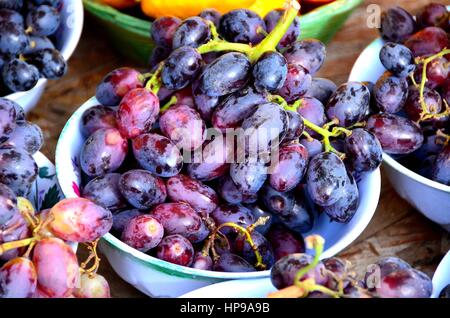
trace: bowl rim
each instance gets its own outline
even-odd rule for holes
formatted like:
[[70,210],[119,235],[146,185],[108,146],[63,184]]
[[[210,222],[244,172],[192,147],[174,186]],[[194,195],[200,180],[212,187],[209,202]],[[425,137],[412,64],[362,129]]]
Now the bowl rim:
[[[402,165],[386,152],[383,152],[383,161],[389,166],[410,178],[422,184],[436,189],[445,192],[450,193],[450,186],[445,185],[427,178]],[[365,60],[365,56],[368,51],[375,50],[379,45],[383,43],[382,37],[378,37],[365,47],[358,57],[355,61],[349,76],[349,81],[353,81],[356,76],[356,66],[361,63]],[[450,10],[450,5],[446,7]]]
[[[128,256],[136,259],[141,263],[173,276],[178,276],[188,278],[209,280],[214,279],[232,280],[233,279],[250,279],[266,277],[270,276],[270,270],[251,272],[227,273],[195,269],[170,263],[139,251],[127,245],[111,234],[109,232],[101,239],[109,244],[109,246]],[[365,175],[365,178],[370,178],[371,190],[367,195],[369,199],[365,212],[365,217],[359,221],[358,226],[354,226],[349,232],[333,245],[328,247],[321,257],[322,259],[331,257],[346,248],[359,237],[362,232],[366,229],[376,211],[381,193],[381,176],[380,167],[378,169]],[[65,142],[68,128],[81,118],[82,113],[87,109],[100,104],[94,96],[81,105],[71,116],[66,123],[59,137],[56,148],[55,159],[56,172],[58,181],[64,195],[68,198],[75,197],[71,184],[62,179],[62,174],[60,173],[59,158],[66,156],[61,151],[63,141]]]
[[[74,29],[75,30],[71,33],[71,37],[67,39],[60,51],[60,52],[67,62],[74,52],[78,44],[81,37],[82,32],[84,23],[84,17],[83,0],[63,0],[73,7],[71,10],[75,17],[76,23],[73,23]],[[18,92],[7,95],[3,97],[14,101],[19,99],[31,92],[31,91],[40,87],[47,83],[48,79],[42,78],[38,82],[34,87],[27,91]]]

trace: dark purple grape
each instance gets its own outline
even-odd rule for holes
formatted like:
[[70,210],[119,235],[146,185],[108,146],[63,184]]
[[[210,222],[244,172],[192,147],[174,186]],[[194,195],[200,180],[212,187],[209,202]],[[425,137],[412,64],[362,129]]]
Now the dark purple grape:
[[339,201],[343,195],[347,180],[347,174],[345,166],[341,159],[336,154],[329,152],[324,152],[317,155],[311,159],[306,176],[307,188],[312,201],[320,206],[329,206]]
[[213,212],[217,207],[219,199],[215,191],[211,188],[196,180],[190,178],[181,174],[167,180],[167,191],[170,198],[173,202],[184,202],[190,205],[200,214],[205,216]]
[[23,7],[23,0],[3,0],[1,1],[0,2],[0,8],[5,8],[14,10],[18,11],[19,10]]
[[179,150],[169,139],[161,135],[148,133],[149,134],[143,134],[133,139],[132,144],[133,152],[136,159],[143,168],[151,172],[155,175],[162,177],[171,177],[177,175],[181,170],[183,166],[183,159]]
[[[270,269],[273,265],[275,261],[274,255],[272,247],[265,237],[257,231],[254,231],[251,233],[251,237],[255,246],[257,250],[260,254],[262,258],[262,262],[266,267],[266,269]],[[239,253],[245,260],[251,264],[256,264],[257,260],[256,257],[255,252],[247,240],[246,236],[239,235],[234,244],[235,251]]]
[[281,224],[275,224],[269,231],[266,236],[273,248],[275,259],[277,261],[286,256],[297,253],[303,253],[305,250],[305,244],[302,236],[299,234],[290,230],[286,227]]
[[113,214],[113,222],[112,231],[119,235],[119,237],[120,237],[124,229],[130,221],[132,219],[138,216],[143,215],[144,215],[144,213],[136,209],[131,209],[133,210],[128,210],[120,212],[116,214]]
[[379,259],[375,264],[372,264],[376,266],[369,267],[365,274],[364,283],[369,290],[374,290],[380,283],[380,279],[382,279],[388,275],[394,272],[401,270],[409,269],[412,267],[408,263],[399,258],[395,257],[387,257]]
[[[418,121],[421,119],[421,115],[423,111],[421,102],[420,101],[420,90],[412,85],[409,89],[408,97],[406,101],[404,109],[406,114],[408,118],[414,121]],[[426,107],[426,112],[429,114],[437,114],[441,112],[442,108],[442,99],[437,91],[425,87],[424,89],[423,96]]]
[[373,133],[380,142],[385,152],[391,154],[409,154],[420,148],[423,143],[424,139],[423,133],[417,124],[410,120],[405,118],[390,114],[378,114],[370,117],[367,123],[367,129]]
[[10,188],[5,185],[0,183],[0,228],[5,230],[5,225],[9,223],[15,216],[19,214],[19,210],[17,208],[17,199],[15,194]]
[[236,128],[240,127],[243,120],[255,112],[258,106],[267,102],[267,94],[257,92],[252,86],[248,86],[248,87],[237,92],[229,96],[220,103],[215,110],[212,116],[212,120],[211,121],[213,126],[225,133],[228,128]]
[[191,151],[200,147],[206,139],[206,126],[199,114],[196,110],[186,105],[176,105],[171,107],[161,115],[159,122],[160,127],[163,134],[176,144],[179,149],[183,149],[185,151]]
[[81,121],[81,129],[84,136],[88,137],[96,131],[100,129],[117,128],[116,113],[114,109],[100,105],[89,108],[83,114]]
[[253,11],[246,9],[236,9],[224,14],[220,20],[218,31],[223,38],[229,42],[250,44],[255,45],[262,41],[264,39],[264,35],[266,31],[266,27],[264,21]]
[[370,93],[367,87],[361,83],[357,82],[349,82],[339,86],[337,90],[334,92],[326,106],[326,112],[329,119],[337,119],[340,126],[348,127],[355,124],[363,119],[368,111],[370,99]]
[[201,68],[202,64],[202,59],[200,54],[192,47],[184,46],[173,51],[165,61],[162,69],[161,80],[165,87],[171,90],[179,90],[188,86],[197,75]]
[[[295,17],[294,21],[292,23],[277,46],[277,49],[281,51],[282,50],[288,47],[292,44],[299,38],[300,34],[300,21],[299,17]],[[268,33],[270,33],[276,26],[285,13],[285,10],[281,9],[276,9],[271,11],[265,16],[264,20],[266,27]]]
[[450,13],[447,10],[446,6],[442,4],[436,3],[430,3],[424,6],[419,14],[417,14],[417,18],[418,24],[422,27],[434,26],[444,28],[448,27]]
[[442,98],[446,100],[448,105],[450,105],[450,79],[449,77],[443,85],[442,84],[441,90],[441,94]]
[[119,188],[121,193],[132,206],[139,209],[147,209],[164,202],[167,196],[167,191],[163,180],[153,176],[151,173],[144,170],[130,170],[122,175],[119,181]]
[[398,112],[404,107],[406,100],[408,96],[408,83],[406,78],[400,78],[393,76],[391,73],[387,72],[379,78],[375,85],[373,89],[373,93],[377,107],[380,111],[393,114]]
[[231,204],[235,204],[244,203],[250,201],[256,201],[257,197],[255,194],[249,194],[247,195],[241,192],[233,181],[229,175],[228,175],[218,181],[217,190],[222,198],[227,202]]
[[285,58],[281,54],[277,52],[270,51],[263,54],[256,63],[253,68],[253,72],[254,84],[259,91],[263,91],[274,92],[282,88],[286,79],[287,75],[287,63]]
[[[32,235],[28,227],[28,223],[25,219],[20,213],[17,213],[6,223],[2,226],[2,230],[0,232],[0,243],[11,242],[28,238]],[[22,249],[17,248],[8,251],[4,253],[0,256],[0,261],[8,261],[20,256],[20,255],[24,253]]]
[[183,46],[188,46],[196,48],[210,40],[211,34],[209,26],[206,21],[199,17],[190,17],[183,21],[178,27],[173,35],[173,39],[172,46],[174,50]]
[[122,241],[128,245],[142,252],[146,252],[158,246],[163,238],[164,232],[163,226],[154,218],[148,215],[141,215],[135,217],[128,222],[123,231],[121,238]]
[[260,190],[267,178],[268,169],[265,163],[261,159],[252,157],[248,157],[241,162],[236,163],[232,163],[230,167],[230,175],[233,181],[239,190],[245,195],[255,194]]
[[162,17],[157,19],[152,23],[151,32],[151,36],[154,42],[159,46],[167,48],[172,48],[172,43],[175,32],[181,23],[181,20],[175,17],[165,16],[167,17]]
[[380,282],[380,286],[376,290],[378,296],[382,298],[430,298],[432,291],[432,283],[430,278],[424,273],[412,268],[402,269],[393,272],[383,277]]
[[44,139],[42,131],[39,126],[29,122],[25,121],[17,121],[16,127],[6,142],[1,145],[1,147],[14,147],[18,149],[23,149],[32,155],[39,151],[44,143]]
[[134,69],[130,68],[119,68],[109,73],[103,78],[101,83],[97,86],[96,91],[96,97],[99,102],[105,106],[118,106],[124,96],[130,91],[136,88],[143,88],[143,82],[140,77],[140,73]]
[[160,110],[160,106],[158,98],[151,92],[144,88],[137,88],[128,92],[124,97],[120,103],[116,116],[119,132],[126,138],[134,138],[144,133],[148,132],[156,121]]
[[259,205],[255,204],[246,204],[245,207],[251,210],[256,221],[260,219],[261,218],[267,218],[267,219],[263,225],[259,225],[254,229],[260,233],[260,234],[265,235],[269,230],[270,229],[273,222],[273,215],[260,207]]
[[0,141],[5,141],[9,137],[16,127],[17,113],[16,109],[22,108],[14,102],[4,98],[0,98]]
[[11,60],[3,66],[2,73],[3,82],[10,90],[14,92],[27,91],[33,88],[37,83],[40,77],[38,69],[34,66],[26,62],[16,58]]
[[194,259],[192,264],[191,267],[196,269],[203,270],[212,270],[213,264],[213,262],[210,256],[208,255],[205,256],[202,252],[196,252],[194,256]]
[[149,58],[148,64],[151,69],[156,69],[159,64],[166,59],[167,59],[172,51],[171,49],[164,47],[163,47],[158,46],[153,49]]
[[[438,87],[443,85],[450,76],[450,62],[444,57],[434,58],[427,66],[426,75],[426,81],[425,86],[429,88],[434,89]],[[417,68],[414,74],[414,79],[415,77],[416,82],[421,83],[422,81],[423,69],[423,64],[420,64]]]
[[157,247],[157,258],[175,264],[183,266],[191,266],[194,260],[194,249],[191,243],[184,237],[180,235],[176,234],[174,235],[170,235],[165,237]]
[[218,11],[217,10],[212,8],[207,8],[209,9],[205,9],[201,12],[200,12],[199,16],[205,20],[208,21],[212,22],[216,27],[219,27],[220,20],[222,16],[222,14]]
[[24,31],[23,26],[18,25],[12,22],[4,21],[0,23],[0,53],[8,55],[14,55],[22,53],[26,48],[29,44],[28,37]]
[[450,185],[450,147],[448,144],[439,154],[436,159],[435,163],[433,164],[432,171],[432,179],[436,181],[446,185]]
[[86,140],[82,148],[80,156],[80,164],[83,171],[85,173],[89,176],[94,177],[101,176],[107,173],[116,171],[121,166],[124,161],[128,151],[128,144],[127,140],[123,138],[118,130],[113,128],[111,129],[99,129]]
[[310,140],[306,139],[302,139],[301,138],[300,143],[305,146],[308,151],[309,157],[310,158],[311,158],[317,155],[322,152],[323,152],[323,144],[318,140],[313,138]]
[[121,193],[119,189],[119,182],[121,175],[118,173],[112,173],[102,176],[98,177],[92,180],[84,187],[83,192],[83,197],[91,200],[97,204],[114,212],[126,208],[127,202]]
[[326,47],[321,41],[313,39],[306,39],[293,43],[283,54],[289,64],[294,64],[299,65],[306,69],[312,76],[320,69],[324,62],[326,57]]
[[384,45],[380,52],[380,60],[386,69],[398,77],[403,78],[407,77],[411,73],[415,70],[416,66],[414,60],[413,54],[408,48],[403,45],[390,42]]
[[45,49],[49,49],[51,50],[55,49],[55,47],[53,43],[49,38],[30,35],[29,38],[29,44],[28,46],[23,53],[26,55],[31,54],[33,54]]
[[29,193],[34,182],[38,174],[38,168],[36,163],[29,153],[22,149],[10,148],[5,149],[0,149],[0,182],[9,187],[18,196],[26,197]]
[[288,103],[294,102],[303,96],[309,90],[311,86],[312,78],[308,71],[299,64],[288,64],[288,71],[287,75],[286,80],[283,86],[278,92]]
[[[215,220],[216,226],[226,223],[234,223],[242,227],[246,228],[252,224],[256,221],[252,212],[248,209],[241,205],[234,205],[224,204],[217,207],[210,216]],[[229,233],[234,231],[229,227],[224,228],[220,231],[225,234]]]
[[274,189],[267,183],[261,190],[259,194],[260,199],[269,212],[273,213],[275,215],[281,215],[288,214],[292,211],[295,204],[295,198],[293,192],[280,192]]
[[42,77],[49,79],[56,79],[60,78],[66,74],[67,70],[67,64],[64,58],[60,52],[56,49],[46,48],[30,54],[25,55],[25,58],[28,63],[34,65],[39,71]]
[[[292,254],[282,258],[276,262],[272,268],[271,273],[271,281],[274,286],[278,289],[286,288],[295,284],[295,276],[297,275],[298,271],[310,264],[313,260],[312,256],[305,254]],[[311,278],[315,280],[315,283],[321,285],[326,283],[327,278],[324,274],[324,265],[320,262],[316,267],[308,272],[302,277],[301,281]]]
[[223,272],[253,272],[257,270],[245,260],[241,257],[237,255],[229,253],[225,253],[219,256],[221,257],[214,263],[213,268],[214,271]]
[[318,77],[314,77],[312,80],[311,86],[310,87],[305,95],[305,96],[309,97],[313,97],[317,99],[323,104],[327,104],[332,94],[336,91],[337,87],[335,83],[328,79]]
[[286,112],[288,116],[288,125],[286,135],[283,141],[285,142],[290,141],[298,140],[301,137],[305,127],[303,119],[299,113],[292,111],[288,110],[290,111],[286,111]]
[[346,158],[355,172],[367,172],[376,170],[381,165],[382,159],[382,148],[380,143],[376,137],[372,133],[360,128],[358,128],[353,130],[351,135],[345,139],[345,148]]
[[416,30],[417,27],[414,19],[408,12],[403,9],[399,7],[394,7],[389,9],[381,14],[381,24],[380,31],[381,35],[384,40],[398,43],[402,42],[412,35]]
[[411,50],[415,57],[425,56],[435,54],[441,52],[445,48],[450,47],[450,41],[448,38],[447,34],[443,29],[435,27],[427,27],[413,35],[405,41],[404,45]]
[[31,4],[30,1],[26,1],[28,2],[28,5],[32,5],[32,4],[37,6],[42,5],[47,5],[51,6],[55,8],[60,8],[62,4],[62,0],[31,0],[32,2]]
[[306,171],[308,160],[308,151],[302,144],[288,144],[280,147],[278,161],[274,166],[272,162],[272,168],[270,172],[269,181],[270,185],[277,191],[284,192],[294,189],[300,182],[303,178]]
[[61,18],[60,14],[57,9],[50,6],[45,5],[41,5],[28,12],[26,19],[26,26],[31,29],[31,34],[39,36],[48,36],[53,34],[57,31],[59,27],[61,22]]
[[205,240],[209,234],[209,231],[202,219],[191,206],[185,203],[165,203],[157,206],[152,210],[151,215],[159,221],[163,225],[166,235],[179,234],[186,238],[193,243],[199,243]]
[[232,52],[222,55],[210,64],[206,66],[199,79],[199,87],[203,92],[209,96],[222,96],[230,94],[243,88],[246,84],[249,78],[251,66],[251,63],[245,55],[241,53]]
[[18,12],[14,10],[3,8],[1,9],[0,10],[0,23],[5,21],[7,22],[11,22],[23,27],[24,25],[24,19],[22,15]]
[[359,205],[359,192],[357,184],[353,176],[349,174],[348,179],[345,183],[341,197],[336,203],[320,208],[324,212],[329,216],[331,220],[340,223],[347,223],[351,221],[357,210]]
[[439,298],[443,298],[448,299],[450,298],[450,284],[448,285],[443,289],[442,290],[439,295]]
[[210,122],[214,111],[220,102],[220,97],[213,97],[209,96],[202,91],[199,86],[199,81],[194,81],[192,85],[192,93],[197,111],[199,112],[203,120]]

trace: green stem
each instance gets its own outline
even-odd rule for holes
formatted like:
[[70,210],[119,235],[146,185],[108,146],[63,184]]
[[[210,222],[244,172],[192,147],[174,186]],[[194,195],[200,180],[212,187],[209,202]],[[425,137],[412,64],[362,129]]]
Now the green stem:
[[308,248],[312,248],[315,250],[315,254],[312,262],[297,272],[297,273],[294,280],[295,285],[302,287],[300,284],[301,284],[301,280],[305,274],[309,273],[308,272],[316,267],[320,261],[320,257],[323,251],[324,247],[324,239],[321,237],[317,235],[308,236],[305,240],[306,243]]
[[269,97],[269,101],[272,102],[277,103],[281,107],[287,110],[289,110],[288,108],[290,107],[284,98],[279,95],[270,95]]
[[7,242],[0,245],[0,255],[1,255],[8,251],[19,248],[27,246],[31,244],[37,240],[37,238],[33,237],[25,239],[22,240]]
[[235,51],[243,53],[249,55],[252,49],[249,45],[245,44],[237,43],[231,43],[223,40],[217,39],[219,40],[212,40],[207,43],[200,46],[197,50],[200,54],[203,54],[211,52],[231,51]]
[[158,67],[156,71],[152,74],[150,78],[146,84],[145,88],[150,91],[154,94],[157,95],[159,91],[162,86],[161,78],[160,77],[162,69],[165,63],[161,62]]
[[164,106],[160,108],[160,113],[164,113],[166,111],[172,106],[178,102],[176,101],[178,101],[176,96],[172,96],[172,97]]

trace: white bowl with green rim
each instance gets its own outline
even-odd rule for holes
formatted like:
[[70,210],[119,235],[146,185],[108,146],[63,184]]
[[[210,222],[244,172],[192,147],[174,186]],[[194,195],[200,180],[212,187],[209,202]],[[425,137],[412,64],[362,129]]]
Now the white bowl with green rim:
[[[270,276],[269,270],[259,272],[241,273],[228,273],[199,270],[168,263],[141,252],[125,244],[111,234],[106,234],[100,243],[101,251],[105,254],[115,271],[126,281],[147,295],[158,297],[177,297],[190,291],[212,284],[229,280],[266,278]],[[326,258],[334,256],[353,242],[367,226],[374,214],[378,203],[381,186],[381,178],[379,169],[363,176],[358,182],[360,190],[360,204],[358,210],[352,220],[347,224],[340,224],[333,222],[324,214],[317,218],[313,229],[309,234],[317,234],[323,236],[326,242],[322,257]],[[65,196],[69,198],[80,196],[81,174],[78,160],[79,153],[86,138],[81,134],[81,119],[84,112],[88,109],[99,104],[94,96],[80,107],[70,118],[63,129],[58,142],[56,152],[56,168],[58,181]]]

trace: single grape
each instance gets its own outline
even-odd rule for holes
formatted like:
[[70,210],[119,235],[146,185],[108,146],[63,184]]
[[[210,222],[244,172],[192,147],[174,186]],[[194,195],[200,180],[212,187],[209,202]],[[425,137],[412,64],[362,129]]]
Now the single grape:
[[266,184],[259,193],[259,197],[261,201],[268,210],[275,215],[281,215],[290,213],[295,205],[295,201],[294,192],[290,191],[291,192],[280,192],[271,187],[269,184]]
[[273,248],[275,259],[277,261],[286,256],[297,253],[303,253],[305,250],[305,244],[302,236],[299,234],[290,230],[286,227],[281,224],[274,224],[271,228],[267,234],[267,238],[271,244]]
[[215,191],[211,188],[196,180],[192,179],[184,175],[180,174],[167,180],[167,191],[170,198],[173,202],[184,202],[190,205],[200,214],[206,216],[215,210],[219,201],[218,197]]
[[178,98],[176,104],[183,104],[195,109],[196,107],[193,94],[192,91],[192,86],[188,86],[184,88],[175,92],[174,97]]
[[93,133],[85,142],[81,151],[80,158],[80,164],[83,171],[85,173],[89,176],[94,177],[101,176],[107,173],[114,172],[121,166],[124,161],[128,151],[128,144],[126,139],[122,137],[117,129],[111,128],[109,129],[100,129]]
[[91,180],[86,185],[83,190],[83,197],[90,200],[103,207],[113,212],[121,210],[127,207],[127,202],[121,193],[119,189],[119,180],[121,176],[119,173],[109,173]]
[[298,140],[302,135],[305,128],[304,122],[303,119],[299,113],[289,110],[287,111],[286,111],[288,118],[288,125],[286,135],[283,141],[285,142],[290,141]]
[[421,12],[417,14],[417,18],[418,24],[422,27],[433,26],[440,27],[444,29],[448,25],[449,15],[450,15],[445,5],[436,3],[429,3],[422,8]]
[[111,298],[109,285],[104,277],[96,273],[92,274],[87,273],[83,273],[80,277],[80,287],[74,290],[74,296],[78,298]]
[[[299,17],[295,17],[294,21],[293,21],[277,46],[277,49],[280,51],[288,47],[292,44],[299,38],[300,34],[300,21]],[[271,11],[265,16],[264,20],[266,27],[267,32],[270,33],[276,26],[279,21],[283,16],[285,14],[285,10],[281,9],[276,9]]]
[[228,175],[219,180],[217,186],[217,190],[220,195],[222,199],[231,204],[237,204],[246,202],[251,201],[256,201],[257,199],[256,193],[255,195],[250,194],[247,195],[242,193],[238,188],[229,175]]
[[271,227],[274,218],[272,214],[261,208],[258,204],[253,203],[251,204],[246,204],[245,207],[249,209],[253,214],[255,220],[259,220],[261,218],[265,218],[266,220],[264,224],[256,227],[255,230],[259,232],[260,234],[264,235],[268,232]]
[[18,12],[14,10],[3,8],[1,9],[0,10],[0,23],[5,21],[7,22],[11,22],[23,27],[24,25],[24,19],[22,15]]
[[216,27],[219,27],[219,23],[222,15],[220,12],[215,9],[211,8],[207,8],[200,12],[199,16],[205,20],[208,21],[212,22]]
[[414,19],[408,12],[401,8],[397,6],[389,9],[381,14],[381,20],[380,31],[381,35],[384,40],[398,43],[402,42],[407,39],[416,31],[417,27],[416,23]]
[[405,118],[390,114],[378,114],[370,117],[367,123],[367,129],[373,133],[380,142],[385,152],[391,154],[408,154],[413,152],[419,148],[423,143],[424,138],[421,130],[417,124],[412,121]]
[[[298,271],[307,266],[313,261],[313,257],[309,255],[305,254],[291,254],[280,259],[275,263],[271,270],[271,276],[270,276],[272,284],[278,289],[286,288],[295,284],[295,277]],[[326,283],[327,279],[324,273],[324,266],[321,261],[315,268],[310,270],[302,277],[301,281],[308,279],[314,279],[316,284],[322,285]]]
[[5,141],[9,137],[16,127],[16,121],[18,118],[17,110],[22,108],[14,102],[4,98],[0,98],[0,141]]
[[149,172],[144,170],[131,170],[123,174],[119,182],[119,188],[122,194],[133,207],[140,209],[147,209],[164,202],[167,196],[167,191],[163,180],[154,176]]
[[171,49],[163,47],[157,46],[152,51],[150,55],[148,63],[151,70],[152,69],[156,69],[159,65],[162,62],[169,57],[170,53],[172,52]]
[[181,171],[183,164],[183,159],[179,150],[168,138],[157,134],[152,134],[143,134],[133,139],[132,144],[133,152],[136,159],[142,167],[157,176],[164,177],[171,177],[176,175]]
[[341,159],[336,154],[329,152],[325,152],[317,155],[311,159],[309,165],[306,176],[307,188],[310,196],[314,203],[318,204],[320,206],[329,206],[339,201],[342,197],[347,181],[347,174],[345,166]]
[[380,60],[386,69],[392,73],[396,76],[401,78],[405,78],[415,70],[416,66],[414,60],[413,54],[408,48],[403,45],[390,42],[384,45],[380,52]]
[[80,272],[76,255],[71,248],[59,238],[43,238],[35,245],[33,253],[33,262],[36,268],[38,284],[40,290],[50,297],[66,297],[72,294],[78,283]]
[[0,228],[4,228],[15,216],[19,214],[17,207],[17,200],[16,196],[12,190],[5,185],[0,183]]
[[37,273],[34,265],[28,258],[20,257],[11,260],[2,266],[0,270],[0,293],[2,298],[30,298],[35,292],[37,285]]
[[192,244],[184,237],[180,235],[176,234],[174,235],[170,235],[163,238],[161,242],[157,248],[157,257],[162,260],[175,264],[183,266],[189,266],[193,263],[194,257],[194,250]]
[[185,203],[166,203],[157,206],[152,210],[151,215],[160,222],[164,229],[165,234],[168,235],[179,234],[186,238],[193,243],[199,243],[205,240],[209,234],[209,231],[202,219],[191,206]]
[[312,78],[308,71],[299,64],[288,64],[288,71],[287,75],[286,80],[283,86],[278,92],[288,103],[292,103],[302,97],[311,88]]
[[[252,212],[247,208],[241,205],[221,204],[212,212],[211,216],[214,220],[217,226],[226,223],[234,223],[240,226],[245,228],[251,225],[256,221],[254,216]],[[229,227],[224,228],[220,231],[225,234],[229,233],[234,231]]]
[[142,88],[144,84],[142,79],[140,77],[140,73],[134,69],[130,68],[121,68],[114,70],[106,75],[96,89],[96,98],[102,105],[107,106],[118,106],[124,96],[130,91],[136,88]]
[[430,298],[432,291],[432,283],[430,278],[425,274],[417,270],[410,268],[406,269],[402,269],[392,272],[381,279],[380,286],[375,289],[379,297],[384,298]]
[[31,34],[39,36],[48,36],[54,34],[58,29],[61,23],[61,18],[60,14],[57,9],[47,5],[41,5],[28,12],[26,19],[26,26],[31,29]]
[[287,49],[283,54],[289,64],[294,64],[299,65],[306,69],[313,76],[322,66],[325,60],[326,56],[326,47],[321,41],[313,39],[306,39],[294,43],[289,47]]
[[443,29],[435,27],[427,27],[413,35],[405,41],[404,45],[410,49],[415,57],[424,56],[430,55],[438,53],[444,49],[450,47],[450,41],[447,36],[447,33]]
[[311,139],[311,140],[305,138],[300,140],[300,143],[305,146],[308,152],[309,156],[309,158],[311,158],[317,155],[322,152],[323,152],[323,145],[319,140],[312,138]]
[[439,154],[436,159],[432,167],[432,179],[436,181],[446,185],[450,185],[450,147],[448,144]]
[[[425,85],[429,88],[434,89],[440,86],[444,85],[445,81],[450,77],[450,63],[448,59],[444,57],[434,58],[427,66],[426,75],[426,81]],[[419,64],[414,75],[414,77],[417,83],[422,83],[423,68],[423,64]]]
[[199,114],[196,110],[186,105],[176,105],[171,107],[161,115],[159,123],[162,133],[167,137],[181,149],[185,151],[191,151],[200,147],[206,139],[206,126]]
[[9,21],[0,22],[0,54],[12,55],[21,54],[26,48],[29,44],[28,38],[23,28],[24,27]]
[[[406,114],[408,118],[416,122],[420,120],[423,111],[420,96],[420,90],[412,85],[409,89],[408,97],[404,109]],[[425,87],[424,89],[423,96],[426,109],[426,113],[431,114],[437,114],[441,112],[442,108],[442,99],[437,91]]]
[[151,92],[144,88],[137,88],[128,92],[121,101],[116,116],[119,132],[126,138],[134,138],[140,135],[140,134],[148,132],[157,119],[159,113],[160,107],[158,98]]
[[10,90],[14,92],[27,91],[31,89],[36,85],[40,78],[39,71],[36,67],[26,62],[16,58],[11,60],[3,66],[2,73],[3,82]]
[[164,229],[160,222],[155,218],[149,215],[141,215],[133,218],[128,222],[124,229],[122,233],[121,240],[128,245],[142,252],[147,252],[152,249],[156,247],[162,241],[164,234]]
[[116,111],[112,108],[99,105],[90,108],[86,110],[83,114],[81,121],[82,125],[81,130],[84,136],[88,137],[98,130],[100,129],[117,128]]
[[151,36],[153,41],[159,46],[167,48],[172,48],[172,43],[175,32],[181,23],[181,20],[175,17],[167,16],[165,17],[161,17],[153,21],[151,29]]
[[376,170],[381,165],[382,159],[382,148],[380,143],[373,133],[360,128],[352,130],[352,134],[345,139],[345,149],[346,159],[350,164],[353,170],[357,172],[367,172]]
[[404,106],[408,95],[408,81],[404,78],[400,78],[393,76],[388,71],[384,75],[379,78],[374,87],[373,92],[377,107],[381,111],[387,113],[396,113],[400,111]]
[[27,121],[17,121],[16,127],[9,137],[7,141],[0,146],[3,147],[14,147],[17,149],[23,149],[32,155],[39,151],[44,143],[44,139],[42,131],[40,127],[35,124],[31,123]]
[[282,88],[286,79],[287,75],[287,63],[285,58],[281,54],[277,52],[270,51],[263,54],[256,63],[253,68],[253,72],[254,84],[259,91],[263,91],[274,92]]
[[229,96],[219,104],[213,113],[211,121],[213,126],[225,133],[228,128],[236,128],[240,127],[243,120],[255,112],[259,105],[267,103],[267,94],[257,92],[255,88],[251,86],[249,86]]
[[367,87],[361,83],[357,82],[350,82],[340,85],[337,90],[334,92],[326,106],[326,112],[329,119],[337,119],[340,126],[349,127],[364,119],[365,116],[369,109],[370,93]]
[[47,37],[43,37],[31,35],[29,35],[29,44],[23,53],[26,55],[36,53],[39,51],[46,49],[55,49],[55,46],[51,40]]
[[208,255],[205,256],[202,252],[196,252],[194,256],[194,259],[192,264],[191,267],[196,269],[203,270],[212,270],[213,264],[213,262],[210,256]]
[[267,178],[268,169],[265,163],[259,158],[247,157],[242,162],[232,163],[230,167],[230,175],[237,188],[245,195],[255,194],[260,190]]
[[185,46],[196,48],[210,40],[211,34],[209,26],[206,21],[199,17],[190,17],[182,22],[175,31],[173,35],[172,47],[175,49]]
[[38,168],[34,159],[25,150],[13,148],[6,149],[0,149],[0,182],[9,187],[18,196],[26,197],[29,193],[38,173]]
[[448,285],[440,292],[439,297],[440,298],[446,298],[446,299],[450,298],[450,284]]
[[256,271],[254,267],[248,263],[245,259],[237,255],[229,253],[225,253],[219,256],[221,257],[214,263],[213,268],[214,271],[223,272],[252,272]]
[[218,31],[222,37],[223,36],[226,41],[233,42],[256,45],[264,39],[264,35],[266,31],[266,27],[264,21],[253,11],[246,9],[236,9],[224,14],[220,20]]
[[206,122],[210,122],[213,113],[216,108],[220,102],[220,97],[213,97],[209,96],[202,91],[199,86],[199,81],[197,80],[192,83],[192,94],[197,111],[200,113],[202,119],[206,121]]
[[[262,234],[257,231],[253,231],[250,235],[253,241],[255,247],[260,254],[262,258],[262,262],[266,267],[266,269],[270,269],[273,265],[275,261],[274,255],[272,247],[266,238]],[[256,264],[257,261],[254,249],[251,246],[247,240],[246,236],[239,235],[235,241],[234,246],[235,251],[239,253],[248,263],[252,264]]]
[[184,46],[173,51],[165,61],[162,69],[161,80],[165,87],[171,90],[179,90],[184,88],[189,85],[200,71],[202,64],[202,59],[200,54],[192,47]]
[[240,90],[245,86],[248,80],[251,67],[251,63],[243,53],[231,52],[223,55],[218,58],[213,62],[206,66],[199,78],[199,88],[206,94],[213,97],[218,96],[222,96],[230,94]]
[[[321,127],[327,122],[327,118],[325,113],[325,109],[322,103],[317,99],[313,97],[308,97],[306,96],[299,99],[299,106],[296,111],[304,118],[308,120],[314,124]],[[313,136],[317,135],[317,133],[307,127],[306,130],[309,134]]]
[[312,82],[310,87],[306,93],[305,96],[309,97],[313,97],[319,100],[322,104],[326,105],[328,102],[332,94],[336,91],[337,87],[335,83],[328,79],[317,77],[312,78]]
[[130,221],[132,219],[136,217],[144,214],[144,213],[136,209],[131,209],[133,210],[128,210],[117,213],[113,215],[113,222],[112,231],[117,234],[120,237],[124,229]]
[[66,74],[67,70],[67,64],[64,58],[60,52],[56,49],[46,48],[30,54],[25,55],[25,60],[30,64],[35,66],[39,71],[42,77],[49,79],[56,79],[60,78]]

